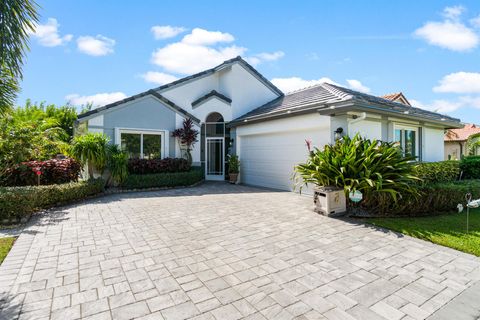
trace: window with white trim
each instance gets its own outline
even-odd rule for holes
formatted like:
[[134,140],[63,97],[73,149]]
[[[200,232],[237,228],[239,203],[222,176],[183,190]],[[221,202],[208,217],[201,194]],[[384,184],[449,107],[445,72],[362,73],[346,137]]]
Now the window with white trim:
[[399,143],[403,153],[406,156],[410,156],[419,157],[419,143],[418,128],[399,125],[396,124],[394,127],[394,141]]
[[126,151],[130,158],[139,158],[146,159],[163,158],[165,146],[164,145],[164,132],[151,131],[120,130],[120,143],[121,149]]

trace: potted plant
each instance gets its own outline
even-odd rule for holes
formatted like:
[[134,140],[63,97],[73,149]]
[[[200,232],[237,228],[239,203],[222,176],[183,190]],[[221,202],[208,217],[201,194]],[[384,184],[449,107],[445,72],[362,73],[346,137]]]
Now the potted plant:
[[192,162],[191,150],[194,143],[197,142],[197,137],[199,132],[193,128],[193,120],[189,118],[183,121],[182,128],[177,129],[172,133],[172,137],[178,138],[179,143],[181,148],[184,147],[186,151],[186,155],[189,166],[191,166]]
[[239,158],[237,155],[229,155],[228,158],[228,165],[229,181],[230,183],[235,184],[237,181],[240,167],[240,163]]

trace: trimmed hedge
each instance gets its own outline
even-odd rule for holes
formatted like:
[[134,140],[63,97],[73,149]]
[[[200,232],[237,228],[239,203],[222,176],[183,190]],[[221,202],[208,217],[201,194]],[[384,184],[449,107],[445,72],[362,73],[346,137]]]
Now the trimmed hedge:
[[52,159],[44,161],[33,161],[23,162],[6,169],[0,178],[0,184],[6,186],[18,186],[37,185],[38,181],[37,172],[41,172],[40,179],[40,184],[43,185],[57,184],[77,181],[81,168],[80,163],[70,157],[65,159]]
[[24,217],[41,209],[46,209],[61,204],[65,204],[74,201],[83,199],[89,196],[103,192],[105,184],[104,179],[98,179],[94,180],[54,185],[36,186],[10,187],[0,187],[0,222],[5,223],[19,221]]
[[450,182],[458,180],[460,173],[460,161],[442,161],[438,162],[421,163],[415,167],[414,173],[417,177],[422,179],[422,183],[425,184],[446,182]]
[[131,174],[148,174],[174,172],[186,172],[190,170],[190,166],[187,160],[182,158],[166,158],[162,159],[130,159],[128,163],[128,172]]
[[448,212],[456,211],[458,204],[466,205],[466,201],[465,197],[466,193],[471,193],[474,200],[480,198],[480,180],[463,180],[459,181],[430,184],[419,187],[420,196],[416,197],[408,196],[395,203],[389,194],[381,193],[373,193],[362,202],[361,206],[373,215],[384,216],[413,216],[430,215]]
[[126,179],[122,186],[125,189],[131,189],[154,188],[165,187],[188,186],[203,180],[204,176],[202,168],[192,168],[190,171],[184,172],[163,173],[153,174],[130,174]]
[[462,179],[480,179],[480,156],[467,156],[469,157],[464,157],[460,162],[460,167],[463,173]]

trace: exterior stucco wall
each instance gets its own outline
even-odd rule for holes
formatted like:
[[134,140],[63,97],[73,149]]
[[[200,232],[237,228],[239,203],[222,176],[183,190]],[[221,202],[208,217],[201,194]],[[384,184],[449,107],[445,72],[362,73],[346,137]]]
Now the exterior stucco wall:
[[423,127],[423,151],[422,155],[424,156],[422,160],[427,162],[442,161],[444,158],[444,129],[432,128],[427,127]]
[[188,112],[192,113],[193,115],[197,116],[196,114],[201,107],[201,106],[193,110],[191,103],[201,97],[205,95],[213,90],[219,91],[219,77],[217,73],[215,73],[199,78],[198,78],[180,85],[165,89],[158,92]]
[[366,120],[362,120],[354,123],[348,123],[348,131],[349,135],[353,137],[358,133],[363,137],[373,140],[373,139],[382,140],[382,123],[379,121]]
[[220,76],[219,89],[221,93],[232,99],[232,118],[234,119],[276,98],[278,94],[276,94],[242,66],[237,64],[233,64],[230,70],[221,71]]
[[102,115],[88,120],[89,127],[88,128],[89,132],[104,132],[110,139],[111,143],[119,143],[115,134],[115,129],[129,129],[150,130],[165,131],[170,146],[167,156],[172,157],[176,157],[175,138],[171,137],[171,132],[176,129],[176,119],[177,113],[153,97],[148,96],[118,107],[106,112]]

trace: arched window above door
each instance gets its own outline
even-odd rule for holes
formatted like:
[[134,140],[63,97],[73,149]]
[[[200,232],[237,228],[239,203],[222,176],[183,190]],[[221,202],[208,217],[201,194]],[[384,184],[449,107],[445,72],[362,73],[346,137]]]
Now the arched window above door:
[[224,118],[223,117],[220,113],[216,112],[211,112],[206,118],[206,123],[222,123],[224,122]]

